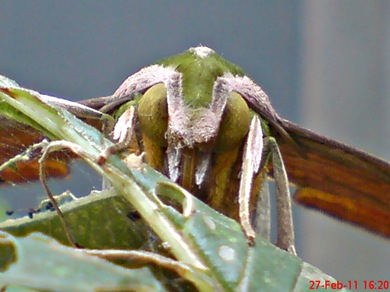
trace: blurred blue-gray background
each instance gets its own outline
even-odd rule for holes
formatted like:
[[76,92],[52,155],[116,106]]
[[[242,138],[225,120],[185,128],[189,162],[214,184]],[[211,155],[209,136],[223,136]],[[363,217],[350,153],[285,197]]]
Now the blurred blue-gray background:
[[[223,1],[3,1],[0,6],[0,73],[14,79],[21,85],[46,93],[75,100],[111,94],[128,75],[155,61],[199,44],[209,46],[231,61],[241,66],[269,95],[274,107],[281,116],[320,133],[358,147],[390,160],[390,1],[348,0],[344,1],[328,0],[317,1],[265,0],[233,2]],[[294,205],[299,256],[341,281],[360,280],[360,288],[363,280],[388,279],[390,270],[390,242],[315,212]],[[54,184],[58,191],[70,188],[75,192],[87,192],[92,187],[99,188],[98,178],[82,170],[69,181]],[[41,187],[28,185],[19,187],[16,193],[23,193],[13,207],[31,204],[31,195]],[[15,195],[15,188],[0,188],[0,200],[9,199]]]

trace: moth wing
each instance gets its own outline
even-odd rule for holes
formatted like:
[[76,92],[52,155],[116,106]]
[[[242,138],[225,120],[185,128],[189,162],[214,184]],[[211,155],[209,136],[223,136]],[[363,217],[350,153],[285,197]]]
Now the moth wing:
[[[340,219],[360,226],[373,232],[386,237],[390,237],[390,164],[387,162],[365,152],[344,144],[327,138],[285,120],[281,120],[282,124],[286,131],[297,144],[292,145],[276,135],[285,164],[290,182],[298,186],[295,195],[295,200],[302,205],[322,211]],[[298,152],[306,154],[302,155]]]
[[[0,165],[1,165],[17,155],[23,153],[29,146],[42,141],[44,137],[41,132],[31,127],[0,116]],[[25,182],[39,179],[39,165],[38,160],[40,152],[36,151],[31,154],[31,158],[27,161],[19,161],[12,165],[0,171],[0,182],[2,183],[6,182],[17,183]],[[46,163],[46,167],[48,176],[57,177],[61,177],[65,176],[70,172],[67,163],[70,157],[64,153],[59,152],[50,156]]]

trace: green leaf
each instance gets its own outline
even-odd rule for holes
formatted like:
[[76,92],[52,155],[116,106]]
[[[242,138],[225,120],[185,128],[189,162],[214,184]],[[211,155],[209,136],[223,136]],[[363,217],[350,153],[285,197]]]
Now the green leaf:
[[67,247],[44,235],[37,233],[32,234],[24,238],[16,238],[0,231],[0,253],[4,259],[4,250],[7,250],[7,257],[11,259],[6,267],[3,263],[0,275],[0,283],[3,285],[22,285],[26,287],[45,290],[62,291],[90,291],[99,289],[103,289],[111,291],[120,290],[157,291],[164,291],[164,289],[147,268],[133,269],[125,269],[118,266],[114,265],[107,261],[88,255],[81,250]]
[[[146,240],[146,235],[145,230],[147,227],[142,220],[132,220],[127,217],[128,214],[135,211],[130,204],[115,192],[111,189],[110,191],[94,192],[88,196],[63,204],[61,209],[77,241],[77,243],[84,247],[99,249],[107,248],[136,249],[140,248]],[[65,244],[69,244],[62,225],[56,212],[50,210],[34,214],[33,219],[26,216],[22,218],[13,220],[10,219],[4,222],[0,223],[0,229],[9,232],[15,236],[24,236],[34,232],[40,232],[52,237]]]

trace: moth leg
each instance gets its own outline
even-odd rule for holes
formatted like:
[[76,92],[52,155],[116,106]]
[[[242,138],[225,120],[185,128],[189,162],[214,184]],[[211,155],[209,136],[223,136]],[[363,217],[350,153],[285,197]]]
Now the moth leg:
[[119,118],[117,122],[114,127],[112,135],[113,140],[118,142],[114,145],[106,148],[101,155],[102,163],[111,155],[119,152],[128,148],[131,142],[133,134],[135,129],[136,117],[136,111],[134,106],[130,106]]
[[[135,106],[130,106],[118,119],[114,127],[112,134],[112,139],[118,142],[113,145],[106,148],[100,155],[98,159],[97,163],[101,165],[112,155],[127,149],[129,148],[132,142],[133,136],[134,131],[135,133],[136,115],[136,110]],[[107,180],[103,179],[102,188],[104,190],[109,189],[111,186]]]
[[272,239],[270,238],[271,228],[271,214],[270,197],[268,179],[268,175],[266,169],[265,169],[260,172],[256,179],[255,184],[256,185],[260,186],[260,191],[258,192],[255,210],[253,220],[253,225],[255,228],[256,233],[268,241]]
[[275,139],[271,137],[266,137],[266,147],[270,149],[272,158],[273,169],[275,181],[276,189],[277,227],[277,241],[276,245],[294,255],[296,255],[296,252],[294,244],[294,231],[292,215],[291,198],[289,189],[288,178],[280,151],[277,143]]
[[239,212],[240,222],[248,241],[249,245],[253,246],[256,234],[251,223],[250,216],[250,206],[249,206],[252,189],[254,174],[258,172],[261,160],[263,147],[263,136],[260,119],[256,115],[252,118],[244,150],[242,167],[239,190]]

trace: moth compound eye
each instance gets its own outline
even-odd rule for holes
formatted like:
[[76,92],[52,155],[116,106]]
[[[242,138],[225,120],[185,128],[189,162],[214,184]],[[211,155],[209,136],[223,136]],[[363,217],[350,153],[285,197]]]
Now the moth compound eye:
[[164,84],[160,83],[153,86],[146,91],[140,100],[138,106],[138,117],[141,130],[146,136],[159,146],[163,147],[167,146],[165,135],[168,125],[167,93],[166,88]]
[[218,152],[228,151],[233,149],[239,146],[242,142],[244,138],[248,133],[251,115],[247,104],[241,95],[235,92],[232,92],[229,97],[223,114],[218,135],[215,144],[215,151]]

